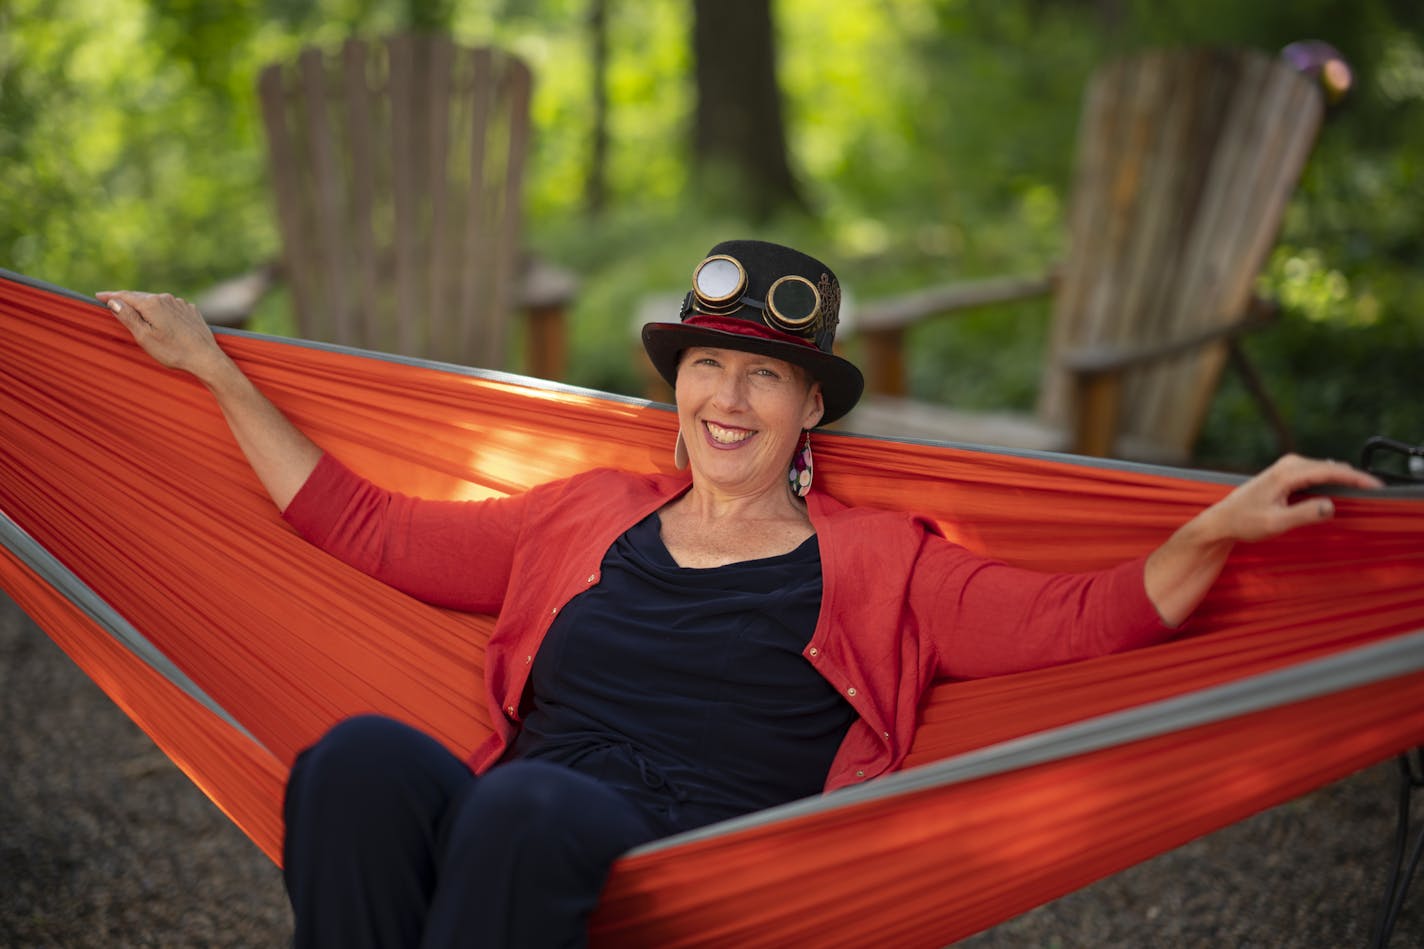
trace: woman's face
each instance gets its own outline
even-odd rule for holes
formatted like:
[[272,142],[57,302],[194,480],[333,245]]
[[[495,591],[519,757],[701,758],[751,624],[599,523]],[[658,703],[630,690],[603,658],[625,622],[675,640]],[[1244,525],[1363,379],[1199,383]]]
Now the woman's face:
[[825,411],[820,386],[799,366],[776,358],[730,349],[698,347],[686,350],[681,357],[675,385],[679,421],[694,476],[731,494],[752,494],[786,482],[788,468],[802,431],[814,427]]

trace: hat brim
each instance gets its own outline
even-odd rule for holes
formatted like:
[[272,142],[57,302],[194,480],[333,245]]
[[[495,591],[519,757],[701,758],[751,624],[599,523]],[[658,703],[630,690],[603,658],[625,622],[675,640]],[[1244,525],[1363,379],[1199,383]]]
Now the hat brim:
[[858,401],[864,389],[863,375],[855,365],[844,358],[806,346],[680,323],[655,323],[644,324],[641,335],[644,347],[654,367],[669,384],[675,387],[678,362],[682,351],[693,346],[732,349],[774,357],[803,367],[821,384],[825,411],[817,427],[837,421],[850,411]]

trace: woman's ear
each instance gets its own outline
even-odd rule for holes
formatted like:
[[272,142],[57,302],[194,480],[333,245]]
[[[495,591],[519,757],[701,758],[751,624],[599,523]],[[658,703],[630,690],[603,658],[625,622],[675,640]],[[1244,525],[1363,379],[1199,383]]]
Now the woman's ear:
[[808,395],[808,408],[802,427],[806,432],[814,428],[825,414],[823,393],[819,380],[811,383],[811,389]]

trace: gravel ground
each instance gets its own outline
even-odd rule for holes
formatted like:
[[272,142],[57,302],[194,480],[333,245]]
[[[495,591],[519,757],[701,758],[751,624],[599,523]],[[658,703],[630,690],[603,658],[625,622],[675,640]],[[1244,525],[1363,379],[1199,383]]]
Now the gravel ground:
[[[6,775],[0,787],[0,947],[275,947],[289,944],[291,922],[279,872],[9,600],[0,595],[0,756]],[[1154,859],[961,943],[979,949],[1010,947],[1365,947],[1383,879],[1394,818],[1395,764],[1388,762]],[[1424,915],[1417,885],[1390,946],[1424,947]]]

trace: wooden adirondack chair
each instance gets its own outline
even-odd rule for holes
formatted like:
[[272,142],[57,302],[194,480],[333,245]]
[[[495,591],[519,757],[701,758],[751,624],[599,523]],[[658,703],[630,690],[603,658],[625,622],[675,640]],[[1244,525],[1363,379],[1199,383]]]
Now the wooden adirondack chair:
[[461,47],[441,35],[402,35],[375,42],[352,39],[334,56],[309,47],[292,64],[273,64],[262,71],[258,83],[283,250],[280,263],[228,282],[197,301],[210,323],[239,324],[279,275],[290,288],[299,336],[490,369],[508,366],[510,315],[519,305],[530,317],[524,364],[529,374],[556,379],[563,373],[563,310],[574,289],[571,276],[521,254],[521,186],[529,138],[530,70],[518,58],[496,49]]
[[[865,352],[868,396],[841,426],[849,430],[1180,463],[1189,458],[1227,358],[1241,366],[1282,441],[1289,437],[1234,342],[1270,313],[1253,291],[1322,120],[1325,99],[1317,85],[1277,58],[1252,50],[1153,51],[1109,64],[1095,75],[1086,91],[1080,124],[1066,258],[1051,276],[944,286],[863,305],[855,323]],[[1049,346],[1035,415],[963,413],[906,399],[902,349],[906,330],[927,317],[1052,291],[1054,295]]]

